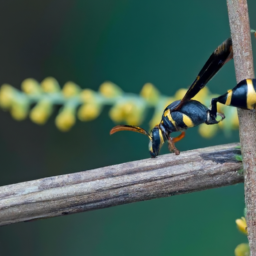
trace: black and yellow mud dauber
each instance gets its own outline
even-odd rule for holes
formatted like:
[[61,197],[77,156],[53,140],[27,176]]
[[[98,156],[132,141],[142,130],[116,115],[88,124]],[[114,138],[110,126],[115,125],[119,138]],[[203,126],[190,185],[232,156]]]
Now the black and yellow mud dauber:
[[[229,94],[227,96],[228,100],[225,101],[225,96],[223,96],[224,101],[221,97],[212,100],[212,109],[209,109],[204,105],[198,101],[192,99],[207,83],[219,70],[223,65],[233,58],[232,42],[230,38],[225,41],[214,51],[201,70],[195,80],[189,88],[184,97],[180,100],[174,102],[167,106],[164,111],[160,123],[153,128],[150,134],[142,128],[136,126],[122,125],[115,126],[109,133],[112,134],[121,131],[131,131],[140,133],[148,136],[150,140],[149,147],[149,151],[152,158],[156,157],[165,141],[169,142],[168,143],[169,150],[177,155],[181,152],[175,147],[175,143],[185,137],[185,129],[205,123],[209,125],[216,124],[224,119],[224,115],[217,112],[216,105],[218,101],[227,105],[231,102]],[[177,138],[171,138],[170,134],[177,131],[183,131]],[[219,114],[222,120],[217,121],[216,118]]]

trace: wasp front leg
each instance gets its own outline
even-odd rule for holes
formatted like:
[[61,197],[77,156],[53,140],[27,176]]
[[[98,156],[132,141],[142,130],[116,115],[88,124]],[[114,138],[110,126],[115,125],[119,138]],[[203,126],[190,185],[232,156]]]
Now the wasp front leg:
[[172,138],[168,137],[168,147],[170,152],[174,152],[177,155],[181,154],[180,153],[180,151],[176,148],[175,143],[179,141],[185,137],[185,132],[182,132],[180,135],[174,138]]
[[172,138],[169,137],[168,140],[168,148],[170,152],[174,152],[176,154],[174,155],[179,155],[180,153],[180,151],[175,147],[175,143],[173,142]]

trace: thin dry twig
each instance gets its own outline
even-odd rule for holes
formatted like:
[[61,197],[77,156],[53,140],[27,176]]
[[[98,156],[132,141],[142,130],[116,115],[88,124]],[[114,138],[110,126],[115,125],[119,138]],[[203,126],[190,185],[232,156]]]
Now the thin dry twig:
[[[240,126],[239,131],[240,135],[241,147],[243,158],[243,164],[245,175],[245,199],[247,210],[247,216],[246,216],[248,228],[248,237],[251,253],[251,255],[256,255],[256,153],[256,114],[255,110],[250,111],[238,109],[238,113]],[[233,45],[234,59],[237,83],[244,79],[254,78],[254,72],[252,51],[250,30],[247,0],[227,0],[229,19],[230,26]]]
[[116,165],[77,173],[52,177],[31,181],[0,187],[0,225],[4,225],[23,221],[64,215],[134,202],[175,195],[235,184],[243,181],[243,176],[237,172],[241,169],[242,163],[235,160],[235,155],[240,153],[240,150],[236,149],[237,144],[228,144],[183,152],[178,156],[171,154],[164,155],[154,159],[148,159]]

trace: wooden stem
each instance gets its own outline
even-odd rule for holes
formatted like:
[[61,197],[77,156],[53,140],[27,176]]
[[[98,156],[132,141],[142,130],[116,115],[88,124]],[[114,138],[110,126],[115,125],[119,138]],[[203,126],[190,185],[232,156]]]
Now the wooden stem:
[[171,154],[163,155],[154,159],[148,159],[106,167],[93,170],[47,178],[31,181],[0,187],[0,225],[4,225],[18,222],[63,215],[119,205],[134,202],[175,195],[235,184],[243,181],[243,175],[238,173],[242,166],[241,162],[235,161],[235,154],[240,154],[240,150],[236,149],[237,144],[224,145],[183,152],[178,156]]
[[[256,255],[256,114],[255,110],[250,111],[246,110],[240,110],[239,108],[238,112],[240,127],[239,131],[240,135],[241,147],[243,158],[243,165],[245,173],[245,199],[247,210],[247,216],[246,216],[248,228],[248,238],[252,256]],[[248,11],[247,0],[227,0],[229,20],[233,45],[234,59],[237,83],[244,79],[254,78],[254,73],[252,52],[249,20]]]

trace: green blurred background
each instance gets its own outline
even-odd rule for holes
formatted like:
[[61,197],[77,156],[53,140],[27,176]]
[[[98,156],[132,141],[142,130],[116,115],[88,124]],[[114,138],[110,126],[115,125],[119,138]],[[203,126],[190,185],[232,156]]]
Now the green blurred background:
[[[32,77],[40,81],[49,76],[55,77],[61,85],[70,80],[85,88],[97,89],[102,82],[109,80],[120,86],[124,91],[138,93],[146,82],[152,82],[163,94],[172,95],[180,88],[189,86],[213,50],[230,35],[227,12],[226,2],[222,0],[208,1],[128,0],[9,0],[0,2],[0,68],[1,72],[0,84],[8,83],[18,88],[25,78]],[[63,217],[16,224],[0,227],[0,255],[64,255],[118,256],[157,255],[220,255],[231,256],[237,244],[246,241],[246,237],[238,232],[235,225],[235,219],[243,215],[244,201],[243,184],[184,195],[136,203]],[[115,125],[108,116],[108,108],[105,108],[100,117],[91,122],[79,122],[67,133],[59,132],[55,126],[53,116],[45,126],[39,126],[28,120],[20,122],[13,120],[8,112],[0,111],[0,124],[1,186],[51,176],[70,173],[149,157],[147,137],[133,133],[121,133],[109,137],[109,130]],[[181,151],[202,147],[239,141],[238,131],[233,131],[227,138],[221,129],[213,139],[202,139],[196,128],[188,130],[186,138],[177,145]],[[230,61],[209,84],[210,91],[220,94],[236,85],[233,61]],[[256,29],[255,0],[248,0],[251,26]],[[147,130],[150,112],[142,126]],[[160,153],[168,153],[166,144]],[[255,40],[252,47],[256,49]]]

